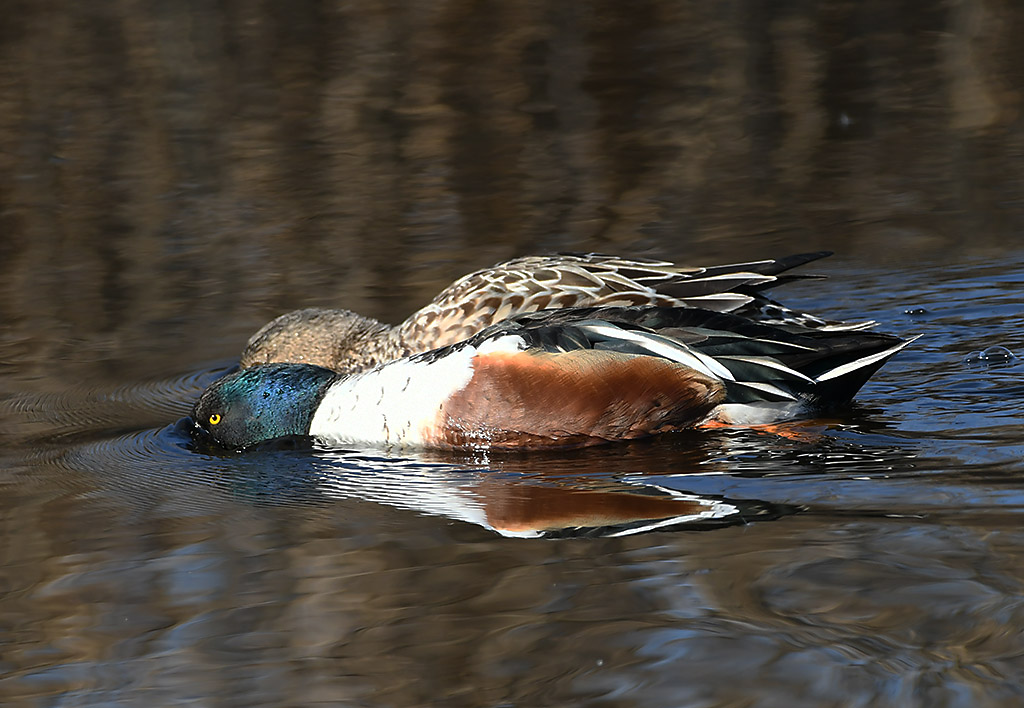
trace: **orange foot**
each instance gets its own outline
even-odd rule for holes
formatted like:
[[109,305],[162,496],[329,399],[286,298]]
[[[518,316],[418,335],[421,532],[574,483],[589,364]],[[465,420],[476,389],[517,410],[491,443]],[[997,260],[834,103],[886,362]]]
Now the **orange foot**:
[[708,429],[725,429],[748,430],[769,435],[774,435],[789,440],[801,442],[814,442],[822,437],[820,433],[821,421],[802,421],[778,423],[741,425],[712,420],[704,423],[697,427]]

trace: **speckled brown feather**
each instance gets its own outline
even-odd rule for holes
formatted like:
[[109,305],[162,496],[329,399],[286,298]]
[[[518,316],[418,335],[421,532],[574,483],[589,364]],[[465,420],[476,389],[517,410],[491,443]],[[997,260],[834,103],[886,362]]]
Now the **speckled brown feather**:
[[[432,302],[409,317],[399,328],[401,342],[413,342],[427,350],[460,341],[480,330],[516,314],[551,308],[610,305],[697,306],[686,298],[662,295],[657,286],[693,279],[703,273],[705,269],[678,266],[666,261],[630,260],[610,256],[588,255],[535,256],[516,259],[463,277],[439,294]],[[723,306],[733,309],[750,301],[751,297],[733,293],[731,299],[723,299]],[[749,272],[741,282],[761,282],[772,278]]]

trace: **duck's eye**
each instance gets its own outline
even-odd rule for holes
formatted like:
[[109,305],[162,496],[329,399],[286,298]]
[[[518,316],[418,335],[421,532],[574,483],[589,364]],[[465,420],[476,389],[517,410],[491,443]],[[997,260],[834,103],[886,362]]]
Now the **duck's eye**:
[[221,420],[221,414],[212,414],[209,418],[209,423],[212,425],[217,425]]

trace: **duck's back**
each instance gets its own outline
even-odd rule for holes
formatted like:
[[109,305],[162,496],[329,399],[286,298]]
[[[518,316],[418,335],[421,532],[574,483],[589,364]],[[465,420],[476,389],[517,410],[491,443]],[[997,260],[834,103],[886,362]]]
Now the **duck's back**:
[[459,342],[514,315],[550,309],[645,306],[697,308],[719,312],[730,312],[784,326],[791,325],[836,331],[869,327],[871,322],[847,323],[829,321],[804,313],[792,311],[767,297],[765,290],[790,280],[816,276],[784,275],[788,270],[828,256],[831,252],[816,252],[783,258],[707,267],[690,267],[659,260],[622,258],[598,253],[522,257],[461,277],[399,326],[399,338],[410,352],[420,352]]

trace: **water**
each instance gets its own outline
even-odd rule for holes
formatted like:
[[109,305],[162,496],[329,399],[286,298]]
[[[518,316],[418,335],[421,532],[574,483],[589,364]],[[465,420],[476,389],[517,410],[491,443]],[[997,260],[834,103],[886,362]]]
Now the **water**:
[[[731,8],[670,2],[561,8],[514,2],[491,7],[294,4],[289,8],[23,6],[8,2],[0,38],[0,443],[0,701],[11,706],[417,706],[1015,706],[1024,703],[1024,555],[1021,427],[1024,125],[1017,116],[1021,68],[1011,52],[1024,12],[978,1],[924,10],[883,3]],[[783,302],[836,318],[878,320],[878,330],[921,338],[883,368],[848,409],[771,432],[711,429],[580,451],[466,455],[273,447],[239,457],[195,449],[179,422],[205,385],[232,365],[248,335],[289,307],[333,304],[397,322],[458,275],[510,256],[563,249],[609,251],[711,263],[821,249],[838,255],[809,269],[830,276],[780,289]]]

